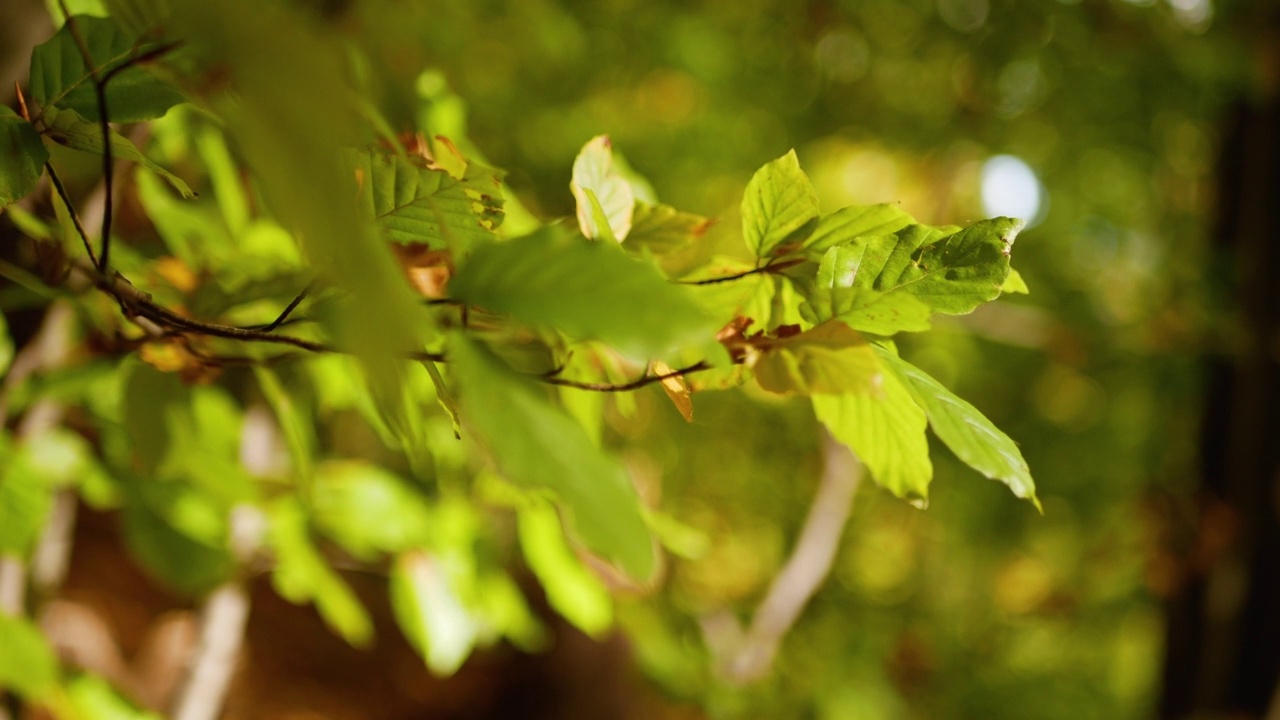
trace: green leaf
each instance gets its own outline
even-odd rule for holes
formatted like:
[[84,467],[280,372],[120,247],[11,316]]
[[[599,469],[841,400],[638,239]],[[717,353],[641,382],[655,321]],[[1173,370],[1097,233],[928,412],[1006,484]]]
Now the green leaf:
[[815,259],[821,258],[829,249],[838,245],[846,244],[859,237],[889,235],[915,223],[914,219],[895,204],[886,203],[867,206],[848,206],[821,218],[814,231],[805,242],[803,247],[805,254]]
[[807,303],[801,307],[801,313],[808,320],[816,323],[835,318],[860,331],[881,335],[891,335],[901,331],[920,331],[929,329],[929,319],[933,311],[928,305],[901,289],[893,292],[881,293],[866,287],[853,287],[866,245],[856,244],[832,246],[822,257],[813,287],[809,292]]
[[864,288],[838,288],[830,290],[819,288],[812,293],[807,304],[801,307],[802,314],[811,322],[822,322],[829,319],[836,319],[861,332],[886,336],[901,332],[917,332],[929,329],[932,311],[927,304],[904,292],[881,293]]
[[1016,444],[972,405],[955,395],[926,373],[884,348],[876,347],[877,353],[886,365],[905,381],[913,396],[927,414],[930,426],[942,441],[964,462],[987,477],[1005,483],[1017,497],[1029,500],[1039,508],[1033,480],[1028,466]]
[[479,247],[450,283],[450,294],[457,300],[511,316],[524,323],[552,326],[579,340],[599,340],[636,359],[661,358],[689,345],[707,346],[719,327],[692,297],[687,288],[666,281],[652,265],[628,256],[612,245],[591,242],[549,228],[525,238]]
[[450,676],[459,669],[477,643],[480,628],[453,588],[445,562],[419,550],[399,555],[391,570],[390,591],[393,612],[405,636],[424,659],[429,669],[438,676]]
[[[47,114],[50,108],[70,110],[93,122],[100,120],[91,71],[86,64],[69,26],[65,24],[52,38],[34,49],[31,59],[29,92]],[[183,101],[183,96],[172,86],[156,77],[145,67],[137,65],[114,75],[104,89],[111,122],[130,123],[162,117],[170,107]],[[75,25],[101,78],[113,69],[130,60],[160,47],[158,43],[142,43],[111,19],[80,15],[74,17]]]
[[638,579],[649,578],[656,564],[652,543],[640,510],[639,499],[622,464],[594,446],[578,423],[550,403],[545,390],[507,368],[488,349],[463,336],[456,336],[450,344],[451,367],[458,380],[460,401],[466,426],[472,429],[506,478],[529,487],[552,489],[571,517],[571,527],[589,548],[621,566],[624,571]]
[[881,367],[870,344],[849,326],[837,321],[829,321],[808,331],[782,338],[765,347],[752,368],[762,389],[777,393],[825,394],[868,393],[873,391],[881,375]]
[[593,637],[600,638],[613,624],[613,602],[606,587],[582,562],[565,541],[560,522],[555,511],[550,505],[534,498],[519,509],[518,528],[521,549],[526,561],[545,591],[548,603],[574,626]]
[[813,395],[812,400],[818,418],[838,441],[851,448],[866,466],[877,483],[899,496],[921,503],[925,500],[932,475],[932,469],[925,430],[927,422],[925,414],[915,402],[907,389],[892,372],[882,372],[877,392],[853,395]]
[[0,661],[0,688],[11,690],[18,695],[33,700],[39,699],[54,690],[59,678],[59,665],[53,650],[45,640],[37,626],[22,617],[13,617],[0,613]]
[[1015,269],[1011,268],[1009,274],[1001,287],[1001,293],[1029,294],[1030,290],[1020,273]]
[[35,127],[6,107],[0,106],[0,157],[6,158],[0,165],[0,210],[26,196],[35,189],[49,155]]
[[169,453],[171,445],[171,429],[170,418],[182,413],[189,407],[189,390],[175,374],[161,372],[141,362],[133,362],[131,369],[124,369],[125,376],[123,406],[124,425],[132,452],[131,464],[145,474],[155,473]]
[[357,558],[368,561],[374,561],[380,553],[397,553],[422,544],[430,537],[431,516],[429,510],[421,496],[397,476],[377,466],[357,461],[335,461],[322,464],[316,470],[312,485],[313,518],[317,528]]
[[372,642],[374,631],[371,619],[351,589],[334,570],[330,568],[311,540],[304,510],[295,498],[281,498],[269,508],[270,527],[269,541],[276,558],[276,565],[272,574],[272,584],[281,597],[296,604],[312,601],[325,623],[353,646],[366,647]]
[[997,218],[978,222],[964,229],[948,234],[946,230],[919,225],[908,226],[894,235],[857,238],[844,250],[844,267],[855,275],[850,285],[856,287],[868,287],[886,293],[899,290],[909,293],[929,305],[934,311],[949,314],[965,314],[982,304],[998,297],[1009,271],[1009,252],[1015,237],[1023,225],[1022,221],[1009,218]]
[[343,153],[344,160],[352,169],[361,188],[358,203],[368,217],[374,218],[387,239],[399,243],[422,243],[434,249],[453,248],[458,251],[494,239],[494,231],[501,220],[502,194],[496,182],[482,195],[442,169],[425,167],[406,157],[369,150],[348,150]]
[[819,216],[818,198],[810,181],[800,168],[795,151],[791,150],[785,155],[767,164],[757,171],[746,188],[741,206],[743,235],[748,247],[758,258],[773,255],[784,242],[798,238]]
[[[626,239],[632,226],[635,203],[635,195],[631,182],[614,166],[611,141],[608,136],[601,135],[593,138],[584,145],[574,162],[570,187],[576,201],[578,224],[583,235],[592,239],[611,237],[620,242]],[[590,199],[593,194],[595,203]]]
[[637,201],[630,232],[627,237],[627,248],[633,251],[647,251],[655,255],[662,255],[681,249],[702,238],[713,223],[709,219],[692,213],[682,212],[670,206],[661,204],[651,205]]
[[[103,154],[104,148],[100,125],[96,121],[91,122],[74,111],[48,107],[44,112],[45,135],[55,142],[76,150],[97,155]],[[191,199],[197,196],[184,181],[141,153],[133,143],[113,130],[109,134],[113,158],[133,161],[157,173],[172,185],[184,198]]]

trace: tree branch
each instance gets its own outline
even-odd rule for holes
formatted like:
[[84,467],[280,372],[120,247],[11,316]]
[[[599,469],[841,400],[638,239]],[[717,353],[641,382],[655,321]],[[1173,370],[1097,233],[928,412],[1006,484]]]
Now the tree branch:
[[708,644],[719,657],[720,671],[735,683],[744,684],[760,680],[769,674],[781,643],[807,604],[829,575],[862,475],[862,467],[853,453],[824,430],[822,434],[825,465],[818,488],[799,538],[790,557],[771,585],[769,591],[757,610],[750,628],[745,635],[728,612],[703,620],[703,628]]

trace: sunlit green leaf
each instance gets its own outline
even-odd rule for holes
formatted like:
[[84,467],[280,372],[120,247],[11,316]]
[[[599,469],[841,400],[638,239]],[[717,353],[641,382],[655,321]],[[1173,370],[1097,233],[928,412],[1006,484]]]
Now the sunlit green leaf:
[[751,250],[758,258],[772,255],[778,247],[788,240],[804,239],[800,235],[818,219],[819,211],[817,195],[810,181],[800,168],[795,150],[765,165],[756,172],[746,188],[741,207],[744,239]]
[[[96,121],[92,122],[72,110],[62,110],[50,107],[45,110],[45,135],[56,142],[76,150],[98,155],[103,154],[104,148],[100,125]],[[113,158],[134,161],[162,176],[185,198],[195,198],[195,194],[184,181],[144,155],[131,141],[112,130],[109,135]]]
[[870,344],[854,330],[839,321],[829,321],[808,331],[778,339],[762,349],[762,353],[752,369],[761,387],[775,393],[826,394],[867,393],[876,390],[881,374],[881,367]]
[[435,249],[451,248],[463,250],[478,242],[491,241],[494,237],[494,230],[501,219],[501,188],[494,182],[482,199],[470,196],[466,185],[442,169],[430,168],[403,156],[369,150],[364,151],[346,150],[343,159],[353,170],[360,188],[359,204],[368,216],[375,219],[387,239],[395,242],[425,244]]
[[450,293],[455,299],[496,312],[508,314],[525,323],[555,327],[576,339],[601,341],[636,359],[660,358],[686,345],[708,345],[718,328],[716,322],[695,302],[687,288],[667,282],[653,266],[631,257],[614,247],[549,229],[525,238],[479,247],[450,283]]
[[581,631],[599,638],[613,623],[613,601],[602,582],[586,568],[565,541],[559,519],[551,505],[533,499],[519,509],[519,535],[522,552],[529,567],[537,577],[546,593],[548,604]]
[[[100,120],[91,70],[86,64],[69,25],[64,25],[53,37],[35,48],[31,56],[30,94],[47,113],[51,107],[70,110],[93,122]],[[172,106],[184,100],[175,88],[156,77],[141,64],[115,74],[106,85],[105,93],[110,119],[115,122],[137,122],[162,116]],[[158,48],[158,44],[140,42],[112,19],[81,15],[74,17],[76,29],[83,40],[100,78],[126,62]]]
[[710,219],[691,213],[680,211],[670,206],[661,204],[654,205],[638,202],[635,207],[632,226],[625,245],[632,251],[647,251],[655,255],[661,255],[681,249],[703,237],[712,224]]
[[305,513],[300,504],[292,498],[282,498],[271,505],[268,513],[270,520],[269,543],[277,561],[272,576],[272,585],[281,596],[292,603],[313,602],[325,623],[353,646],[363,647],[372,642],[374,631],[371,619],[351,589],[329,565],[314,545],[309,535]]
[[397,621],[406,637],[425,660],[429,669],[437,676],[453,675],[469,655],[476,643],[479,630],[476,622],[451,586],[449,575],[441,560],[418,550],[399,555],[392,568],[390,582],[391,602]]
[[804,243],[803,249],[806,255],[819,260],[829,249],[838,245],[846,244],[859,237],[890,235],[916,222],[896,204],[887,203],[867,206],[849,206],[822,217],[813,232]]
[[642,517],[636,492],[621,464],[594,446],[580,426],[548,401],[545,390],[507,368],[489,350],[464,337],[455,337],[450,346],[451,366],[459,384],[459,397],[466,427],[472,428],[505,477],[519,484],[554,490],[568,512],[572,529],[589,548],[621,566],[629,574],[642,580],[654,571],[655,559],[651,539]]
[[909,391],[892,372],[881,372],[879,387],[872,393],[841,395],[813,395],[812,400],[818,418],[838,441],[851,448],[869,470],[875,481],[898,496],[923,502],[927,495],[932,469],[925,432],[927,421],[925,414],[913,399]]
[[876,347],[877,353],[885,364],[905,381],[912,394],[926,412],[930,425],[939,438],[966,464],[988,477],[1006,483],[1017,497],[1028,499],[1039,506],[1029,468],[1016,444],[972,405],[953,394],[928,374],[884,348]]
[[571,190],[576,200],[579,227],[584,236],[594,239],[609,236],[618,241],[625,241],[631,229],[635,202],[634,192],[631,183],[614,167],[611,142],[608,136],[597,136],[586,143],[575,160],[572,173]]
[[0,688],[8,689],[21,696],[35,701],[54,689],[58,680],[59,672],[57,657],[42,635],[38,627],[25,618],[13,617],[0,613],[0,666]]
[[49,155],[34,126],[6,107],[0,106],[0,157],[6,158],[0,165],[0,210],[26,196],[35,189]]

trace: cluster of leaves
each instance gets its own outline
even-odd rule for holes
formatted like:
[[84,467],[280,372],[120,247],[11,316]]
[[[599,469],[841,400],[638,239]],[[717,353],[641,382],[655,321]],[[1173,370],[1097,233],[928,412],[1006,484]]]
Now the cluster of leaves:
[[[587,142],[572,168],[578,218],[510,229],[519,202],[504,195],[503,175],[418,126],[401,133],[354,89],[332,109],[348,51],[320,33],[275,34],[289,19],[240,1],[179,8],[120,1],[110,17],[75,16],[36,50],[21,113],[0,113],[0,143],[14,160],[0,169],[0,204],[62,285],[35,293],[73,306],[90,341],[67,367],[51,367],[9,390],[7,411],[21,414],[46,401],[74,409],[76,423],[27,436],[5,429],[0,442],[0,552],[29,559],[57,492],[71,487],[95,507],[120,508],[129,549],[160,580],[193,596],[264,570],[284,598],[313,603],[333,629],[355,645],[370,642],[373,625],[336,568],[339,560],[387,570],[399,624],[436,673],[456,670],[475,646],[501,638],[536,648],[542,632],[511,577],[496,516],[516,517],[518,546],[557,610],[587,632],[601,633],[612,621],[605,579],[633,587],[655,581],[673,521],[642,501],[624,465],[603,443],[604,396],[658,384],[688,420],[694,393],[755,383],[766,392],[809,396],[818,419],[863,461],[876,481],[897,495],[923,504],[931,477],[926,425],[964,462],[1034,502],[1034,485],[1017,446],[974,408],[896,353],[895,334],[927,330],[934,314],[962,314],[1023,286],[1008,260],[1020,222],[1003,217],[960,227],[926,227],[892,205],[849,207],[825,215],[793,151],[763,166],[744,189],[741,234],[751,258],[719,257],[689,269],[672,260],[703,242],[712,220],[665,205],[602,136]],[[34,700],[70,703],[50,654],[28,622],[0,620],[0,646],[20,649],[20,660],[0,665],[0,684]],[[55,169],[61,147],[103,158],[107,198],[97,250]],[[122,243],[112,232],[113,159],[134,160],[133,188],[162,248]],[[383,463],[320,437],[328,423],[351,418],[382,443]],[[148,122],[178,162],[168,172],[110,124]],[[247,516],[263,529],[246,550],[234,540]],[[29,210],[45,203],[44,176],[52,219]]]

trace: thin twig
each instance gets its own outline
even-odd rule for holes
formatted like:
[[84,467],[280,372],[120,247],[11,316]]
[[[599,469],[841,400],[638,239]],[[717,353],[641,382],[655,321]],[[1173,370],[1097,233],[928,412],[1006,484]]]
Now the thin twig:
[[92,79],[99,116],[99,126],[103,141],[103,178],[105,189],[105,203],[103,213],[101,236],[101,258],[96,264],[100,271],[106,272],[109,266],[110,237],[113,209],[113,159],[110,139],[110,124],[105,89],[105,81],[100,78],[98,70],[86,43],[69,11],[65,0],[58,0],[60,8],[65,16],[65,23],[79,51]]
[[67,208],[70,217],[88,256],[95,267],[100,267],[98,259],[92,247],[86,232],[81,224],[78,213],[71,202],[70,197],[50,162],[46,162],[45,167],[49,174],[52,183],[57,193]]
[[250,326],[242,329],[270,332],[281,326],[307,295],[311,288],[310,283],[289,303],[275,320],[265,325],[255,326]]
[[759,274],[775,273],[807,261],[802,258],[793,258],[787,260],[777,261],[746,271],[734,274],[690,281],[684,280],[672,281],[678,284],[695,285],[708,285],[728,282]]
[[711,369],[711,365],[704,360],[685,367],[673,370],[669,372],[653,375],[646,374],[634,380],[618,384],[583,382],[543,374],[539,376],[540,380],[547,384],[599,392],[625,392],[661,382],[668,379],[680,377]]

